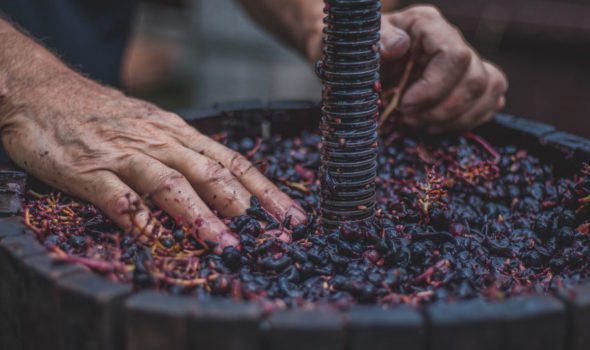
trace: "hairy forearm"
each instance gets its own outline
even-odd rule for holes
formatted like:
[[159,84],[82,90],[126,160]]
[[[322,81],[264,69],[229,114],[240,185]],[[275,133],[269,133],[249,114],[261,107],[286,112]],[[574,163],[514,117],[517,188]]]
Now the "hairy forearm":
[[82,77],[64,64],[54,55],[32,39],[18,30],[6,20],[0,19],[0,126],[3,130],[10,121],[10,116],[16,113],[25,113],[32,105],[41,106],[45,104],[48,108],[53,105],[72,103],[66,99],[65,92],[85,86],[109,94],[117,94],[116,90],[111,90]]
[[1,111],[6,112],[7,107],[13,107],[22,104],[25,97],[35,91],[48,81],[64,73],[68,69],[58,59],[31,39],[16,29],[7,21],[0,19],[0,92],[3,98],[0,102],[2,107]]
[[254,20],[285,43],[294,48],[310,61],[314,61],[319,55],[321,37],[323,12],[323,1],[317,0],[238,0],[244,7]]
[[[71,195],[92,202],[127,232],[156,232],[155,219],[143,203],[140,195],[148,197],[157,205],[188,228],[195,238],[207,246],[209,241],[217,242],[213,247],[215,253],[221,253],[225,246],[240,244],[238,240],[210,208],[209,204],[225,217],[241,216],[250,207],[250,197],[257,196],[264,208],[280,222],[290,219],[292,227],[305,223],[306,217],[301,207],[269,181],[245,158],[198,132],[176,115],[162,110],[146,102],[126,97],[116,90],[102,86],[74,72],[48,51],[16,30],[8,22],[0,22],[0,115],[0,131],[4,148],[15,164],[42,181]],[[288,239],[282,230],[275,233],[280,239]]]

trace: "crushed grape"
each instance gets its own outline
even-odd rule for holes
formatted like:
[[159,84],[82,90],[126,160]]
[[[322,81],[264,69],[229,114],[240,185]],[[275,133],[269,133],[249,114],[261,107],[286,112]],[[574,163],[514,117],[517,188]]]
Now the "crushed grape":
[[[173,218],[155,210],[153,215],[162,225],[157,231],[134,234],[121,232],[93,206],[55,192],[44,194],[29,192],[25,206],[25,222],[58,259],[83,264],[113,280],[132,284],[137,288],[154,288],[206,299],[214,295],[243,300],[256,300],[271,308],[312,306],[321,302],[342,307],[357,303],[413,304],[474,298],[499,299],[527,293],[546,293],[590,279],[590,167],[570,178],[557,178],[552,168],[524,150],[511,146],[493,148],[477,135],[469,134],[462,137],[431,139],[416,137],[391,137],[379,145],[376,216],[373,222],[346,223],[338,230],[324,231],[318,219],[321,180],[318,176],[320,136],[309,133],[293,138],[276,137],[262,142],[248,138],[221,138],[227,145],[247,155],[281,189],[300,202],[309,214],[309,224],[290,227],[270,216],[253,197],[246,215],[226,220],[229,227],[240,237],[240,246],[225,248],[220,256],[209,253],[211,242],[199,242],[190,233],[190,227],[179,227]],[[288,244],[267,231],[289,230],[294,240]]]

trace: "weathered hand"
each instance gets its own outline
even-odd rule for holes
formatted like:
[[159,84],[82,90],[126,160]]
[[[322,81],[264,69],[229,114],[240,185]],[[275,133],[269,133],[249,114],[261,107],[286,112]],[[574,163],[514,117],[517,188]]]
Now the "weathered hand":
[[[139,199],[148,194],[153,202],[172,216],[193,227],[194,232],[200,241],[210,240],[218,243],[217,252],[229,245],[236,245],[238,240],[212,211],[208,204],[226,218],[242,214],[249,206],[250,197],[255,194],[270,214],[283,221],[289,215],[293,224],[305,222],[305,214],[299,206],[262,175],[247,159],[195,130],[176,115],[162,110],[146,102],[126,97],[117,91],[100,86],[75,74],[66,74],[63,79],[31,91],[26,104],[5,111],[1,126],[3,143],[9,155],[21,167],[43,181],[68,193],[94,203],[121,227],[129,229],[137,225],[141,227],[149,223],[149,212]],[[128,212],[135,203],[140,203],[134,224]]]
[[[438,10],[431,6],[414,6],[401,11],[382,15],[382,78],[385,91],[396,86],[406,65],[407,60],[413,56],[416,64],[398,109],[402,113],[404,122],[413,126],[424,126],[431,134],[472,128],[491,119],[495,111],[503,108],[508,84],[505,76],[496,66],[480,58],[476,52],[470,47],[456,28],[446,21]],[[414,55],[409,50],[415,51]]]

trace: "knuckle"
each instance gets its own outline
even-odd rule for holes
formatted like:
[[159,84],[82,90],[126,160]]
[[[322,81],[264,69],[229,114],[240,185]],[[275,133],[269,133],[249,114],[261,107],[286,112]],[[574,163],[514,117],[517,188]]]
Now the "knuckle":
[[224,176],[224,169],[226,169],[216,162],[212,160],[209,160],[206,165],[205,174],[206,178],[211,179],[215,179],[220,178]]
[[177,114],[172,112],[166,111],[160,111],[160,117],[172,120],[176,120],[180,119],[182,120]]
[[142,167],[145,163],[145,157],[142,157],[139,153],[135,152],[121,152],[115,157],[116,161],[116,169],[114,169],[118,172],[123,172],[129,169],[137,169]]
[[451,55],[457,66],[463,69],[467,68],[471,62],[472,58],[472,54],[470,50],[466,47],[464,45],[460,45],[462,46],[450,51]]
[[233,183],[235,179],[230,170],[219,164],[213,161],[210,161],[207,166],[205,174],[206,178],[209,183],[216,183],[226,185]]
[[442,17],[442,14],[440,10],[437,6],[433,5],[422,5],[414,8],[414,13],[420,17],[431,20]]
[[185,121],[179,116],[175,113],[169,112],[165,111],[167,112],[162,112],[162,120],[166,120],[171,125],[175,127],[186,127],[187,125],[186,121]]
[[238,177],[242,177],[253,171],[254,168],[253,164],[244,157],[237,152],[233,152],[233,153],[230,159],[230,170],[234,175]]
[[163,191],[171,191],[179,186],[185,181],[184,176],[177,171],[172,169],[168,169],[161,173],[157,178],[153,187],[153,192],[155,193]]

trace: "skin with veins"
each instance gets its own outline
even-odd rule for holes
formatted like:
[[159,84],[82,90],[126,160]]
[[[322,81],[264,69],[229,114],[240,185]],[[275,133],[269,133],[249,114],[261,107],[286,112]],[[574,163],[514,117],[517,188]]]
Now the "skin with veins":
[[[0,54],[0,67],[7,68],[0,71],[0,91],[6,91],[0,105],[0,129],[5,149],[17,165],[43,181],[67,193],[95,204],[121,227],[127,230],[135,226],[127,215],[133,202],[139,211],[134,219],[139,227],[153,227],[148,211],[141,198],[148,196],[157,205],[173,217],[181,218],[187,226],[198,220],[204,222],[199,228],[193,227],[197,239],[218,242],[217,252],[229,245],[237,245],[237,239],[212,209],[226,217],[244,214],[252,194],[260,197],[262,205],[282,220],[289,214],[293,224],[303,223],[307,219],[296,203],[263,176],[247,159],[197,131],[176,115],[162,110],[146,102],[124,96],[121,92],[97,84],[71,71],[47,51],[0,20],[0,33],[4,47]],[[199,154],[206,148],[207,153]]]

